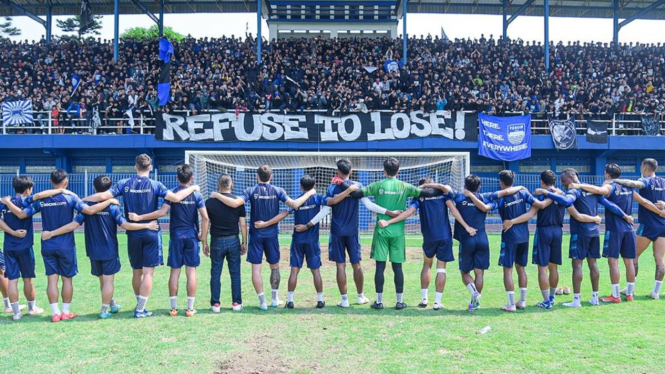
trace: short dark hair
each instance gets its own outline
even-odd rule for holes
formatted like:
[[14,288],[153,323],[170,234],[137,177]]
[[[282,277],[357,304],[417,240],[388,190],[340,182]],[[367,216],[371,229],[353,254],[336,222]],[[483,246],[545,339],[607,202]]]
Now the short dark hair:
[[266,183],[270,181],[272,175],[272,171],[270,167],[267,165],[263,165],[258,168],[257,173],[258,176],[260,181]]
[[655,172],[658,168],[658,161],[652,158],[647,158],[643,160],[642,165],[648,167],[651,172]]
[[193,175],[193,168],[188,164],[184,164],[177,167],[177,177],[180,183],[188,183],[190,182]]
[[420,179],[418,183],[419,186],[430,183],[433,183],[433,179],[430,177],[424,177]]
[[567,168],[562,171],[562,175],[566,175],[573,178],[574,179],[579,180],[579,174],[577,170],[573,168]]
[[105,175],[100,175],[95,178],[93,182],[93,186],[96,192],[103,192],[107,191],[111,188],[112,184],[112,180],[109,176]]
[[499,178],[502,183],[507,187],[511,187],[514,183],[515,175],[513,171],[509,170],[504,170],[499,173]]
[[548,186],[554,186],[556,183],[556,177],[555,173],[551,170],[546,170],[541,173],[540,178],[543,183]]
[[217,183],[220,189],[227,190],[231,188],[232,183],[232,179],[230,175],[228,174],[223,174],[219,176]]
[[148,170],[152,163],[152,159],[146,154],[139,154],[135,159],[135,164],[138,171],[144,171]]
[[384,166],[384,170],[388,176],[394,176],[398,173],[400,165],[399,161],[395,158],[392,157],[385,160],[383,166]]
[[65,179],[67,179],[68,175],[66,171],[62,169],[57,169],[50,173],[50,181],[51,181],[53,185],[58,185],[62,183]]
[[620,177],[622,172],[621,169],[618,164],[614,163],[609,163],[611,164],[606,164],[605,168],[605,172],[613,179],[615,179]]
[[352,165],[350,161],[347,159],[341,159],[337,161],[337,167],[338,171],[344,175],[348,175],[350,174],[352,169]]
[[304,191],[308,191],[315,187],[316,181],[314,178],[308,175],[304,175],[300,180],[300,184]]
[[12,181],[12,185],[16,193],[21,194],[22,194],[26,191],[34,186],[34,183],[31,177],[26,175],[22,175],[18,176],[15,176]]
[[481,183],[481,179],[476,175],[474,174],[469,174],[465,179],[465,187],[468,191],[473,192],[477,192],[480,187]]

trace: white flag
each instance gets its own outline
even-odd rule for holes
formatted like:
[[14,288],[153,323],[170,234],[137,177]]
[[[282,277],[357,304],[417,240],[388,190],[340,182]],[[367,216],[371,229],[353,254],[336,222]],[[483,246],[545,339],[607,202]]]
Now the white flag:
[[441,27],[441,39],[446,41],[450,40],[449,39],[446,34],[442,26]]

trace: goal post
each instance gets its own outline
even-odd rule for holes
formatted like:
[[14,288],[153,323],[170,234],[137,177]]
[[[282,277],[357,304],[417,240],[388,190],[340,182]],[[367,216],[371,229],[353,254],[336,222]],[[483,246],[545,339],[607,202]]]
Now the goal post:
[[[222,174],[229,174],[233,180],[235,194],[240,194],[247,188],[257,184],[257,168],[263,165],[269,165],[274,173],[271,184],[283,188],[292,199],[301,195],[300,180],[304,175],[311,175],[316,181],[317,193],[324,195],[337,171],[336,164],[339,159],[349,159],[353,168],[351,179],[366,185],[384,178],[383,163],[387,157],[396,157],[400,163],[400,171],[396,178],[417,186],[420,178],[431,177],[435,182],[447,184],[458,190],[462,190],[465,176],[469,174],[470,160],[468,152],[311,152],[223,151],[206,151],[190,150],[185,152],[185,161],[194,168],[194,181],[200,186],[203,197],[207,199],[212,191],[216,191],[217,178]],[[374,229],[376,216],[360,203],[359,214],[359,230],[361,234],[370,234]],[[406,221],[406,234],[420,234],[419,218],[416,214]],[[294,218],[290,215],[280,226],[280,234],[291,233]],[[328,216],[321,224],[322,233],[328,234],[330,220]],[[246,204],[248,214],[250,206]]]

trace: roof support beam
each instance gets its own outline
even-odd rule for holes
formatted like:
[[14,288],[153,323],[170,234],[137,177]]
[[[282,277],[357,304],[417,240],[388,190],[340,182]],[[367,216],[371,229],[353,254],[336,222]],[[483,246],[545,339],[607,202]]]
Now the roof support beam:
[[646,7],[636,12],[629,17],[620,22],[619,21],[618,13],[619,9],[619,0],[614,0],[613,5],[613,41],[615,45],[619,42],[618,35],[621,28],[622,28],[635,20],[639,19],[642,15],[647,14],[652,11],[665,4],[665,0],[661,0],[657,1]]
[[503,0],[502,4],[503,30],[503,39],[507,39],[507,34],[508,26],[517,18],[524,13],[527,8],[533,4],[535,0],[528,0],[523,4],[509,17],[507,13],[508,7],[510,4],[509,0]]
[[22,7],[22,6],[14,3],[9,0],[0,0],[1,2],[25,16],[26,16],[36,22],[43,26],[44,28],[48,28],[47,27],[46,21],[45,21],[36,15]]
[[154,22],[158,25],[160,25],[160,20],[139,0],[131,0],[134,5],[138,8],[145,14]]
[[527,8],[533,4],[535,0],[528,0],[518,8],[507,20],[507,24],[510,25],[518,16],[522,15]]

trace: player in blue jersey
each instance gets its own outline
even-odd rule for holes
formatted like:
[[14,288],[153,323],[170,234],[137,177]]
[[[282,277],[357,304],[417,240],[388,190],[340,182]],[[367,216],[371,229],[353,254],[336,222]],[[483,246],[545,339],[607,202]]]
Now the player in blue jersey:
[[[639,271],[638,260],[641,254],[653,243],[653,255],[656,263],[655,282],[654,287],[648,296],[653,299],[659,299],[665,271],[665,218],[663,213],[657,214],[640,204],[638,208],[638,218],[640,225],[637,232],[636,239],[636,257],[634,261],[635,271],[636,278]],[[643,159],[641,166],[642,178],[636,181],[632,181],[623,179],[618,179],[613,182],[626,186],[637,189],[640,196],[654,204],[665,199],[665,180],[655,174],[658,167],[658,162],[652,158]],[[626,290],[621,290],[624,295]]]
[[[101,300],[100,318],[105,319],[118,312],[121,306],[114,301],[114,275],[119,272],[121,267],[118,250],[117,224],[126,230],[159,230],[156,220],[149,223],[132,223],[126,221],[118,204],[109,206],[93,215],[85,215],[80,213],[68,224],[52,231],[42,231],[41,237],[43,241],[47,241],[55,237],[72,232],[85,223],[84,230],[86,249],[86,253],[90,260],[91,266],[91,274],[100,280]],[[106,174],[94,178],[93,185],[96,192],[106,192],[112,187],[112,181]]]
[[[162,183],[149,179],[149,173],[153,170],[152,159],[146,154],[141,154],[135,158],[135,168],[137,175],[117,182],[109,191],[95,194],[85,198],[83,201],[98,202],[119,196],[123,196],[123,201],[125,218],[132,223],[129,213],[134,213],[140,215],[150,213],[158,210],[159,198],[172,202],[179,202],[194,192],[199,190],[199,186],[191,186],[176,193],[169,191]],[[135,318],[149,317],[152,313],[146,310],[146,305],[153,286],[154,268],[163,264],[161,236],[161,231],[139,230],[137,231],[127,231],[129,260],[133,271],[132,285],[136,297],[137,303],[134,314]]]
[[[70,309],[73,293],[72,279],[78,272],[74,235],[70,233],[58,237],[53,240],[42,241],[42,255],[48,280],[48,286],[47,293],[52,312],[52,322],[76,318],[76,313],[71,313]],[[117,200],[111,199],[93,206],[88,206],[75,195],[63,194],[58,194],[40,201],[36,201],[22,210],[10,201],[4,201],[7,206],[17,218],[24,219],[40,212],[41,214],[43,230],[52,231],[71,222],[74,217],[74,211],[88,215],[92,215],[108,207],[111,203],[120,205]],[[66,172],[60,168],[51,173],[50,180],[55,189],[65,189],[68,184],[68,177]],[[63,308],[61,313],[59,307],[58,279],[62,276],[62,292]]]
[[[369,303],[369,299],[364,296],[364,276],[361,263],[361,249],[358,229],[359,225],[359,200],[355,198],[345,198],[350,195],[344,193],[352,184],[358,189],[362,188],[362,184],[351,180],[352,168],[351,162],[346,159],[341,159],[336,162],[337,172],[332,183],[326,192],[326,205],[306,226],[310,228],[318,224],[326,215],[332,211],[332,215],[329,244],[329,260],[336,262],[336,280],[341,296],[341,300],[337,305],[345,309],[350,306],[347,293],[346,261],[347,253],[353,269],[353,275],[357,293],[357,305]],[[367,198],[361,198],[360,200],[371,212],[391,214],[391,218],[398,215],[394,212],[389,212],[373,203]]]
[[[529,237],[528,224],[524,222],[513,226],[508,230],[502,232],[502,239],[499,265],[503,267],[504,281],[508,302],[502,309],[509,312],[513,312],[517,309],[522,309],[526,308],[527,284],[527,275],[525,269],[528,262],[528,243]],[[495,201],[502,221],[510,220],[518,217],[527,212],[527,204],[540,208],[544,207],[542,201],[537,200],[527,191],[521,187],[513,187],[515,176],[513,171],[505,170],[499,173],[501,191],[497,191],[489,196],[489,201]],[[486,211],[491,208],[470,191],[465,191],[465,196],[470,197],[474,204]],[[520,290],[520,300],[515,304],[513,273],[513,265],[516,269],[518,274],[518,282]]]
[[[546,194],[550,195],[555,193],[562,194],[562,192],[554,187],[556,183],[556,176],[553,171],[548,170],[540,173],[541,187],[534,191],[535,198],[543,202],[543,208],[532,206],[528,212],[519,217],[504,221],[503,226],[505,230],[509,230],[513,225],[526,222],[537,215],[536,231],[534,236],[532,262],[538,266],[538,280],[543,300],[536,305],[542,308],[549,309],[555,304],[555,295],[559,280],[558,266],[562,265],[562,249],[563,221],[566,209],[566,204],[561,204],[543,196]],[[582,222],[591,222],[600,223],[600,217],[595,217],[579,214],[573,206],[568,208],[572,217]]]
[[631,215],[633,199],[651,208],[656,214],[660,214],[660,210],[647,200],[643,198],[631,188],[610,181],[621,177],[621,168],[616,164],[607,164],[605,168],[605,176],[607,183],[600,187],[586,184],[572,184],[571,188],[579,188],[591,193],[599,195],[618,206],[624,215],[612,214],[606,215],[606,231],[603,249],[603,257],[607,257],[610,269],[610,276],[612,284],[612,295],[601,299],[602,302],[617,303],[621,302],[619,285],[620,275],[618,264],[619,255],[623,259],[626,270],[627,289],[626,294],[626,301],[634,301],[635,277],[635,270],[633,262],[636,256],[636,243],[633,219]]
[[[294,213],[294,231],[290,251],[290,263],[291,271],[288,283],[288,293],[286,307],[290,309],[294,308],[294,294],[297,283],[297,277],[305,261],[313,276],[314,286],[317,293],[317,308],[326,307],[323,295],[323,285],[320,272],[321,262],[321,254],[319,240],[319,225],[308,226],[309,222],[320,212],[320,206],[326,206],[326,198],[321,195],[311,195],[300,208],[296,209],[289,208],[267,222],[258,221],[253,224],[258,228],[263,228],[277,224],[291,213]],[[315,187],[315,180],[306,174],[300,181],[301,190],[305,193]],[[354,191],[358,188],[354,186],[349,188],[342,198]]]
[[232,198],[216,192],[211,193],[211,198],[215,198],[231,208],[236,208],[248,202],[250,203],[250,238],[247,259],[252,265],[252,282],[257,293],[260,310],[267,310],[267,304],[265,299],[261,274],[261,265],[264,255],[271,269],[270,283],[272,291],[271,307],[276,307],[282,303],[278,298],[280,279],[279,265],[280,253],[277,225],[261,228],[255,227],[254,223],[258,221],[268,221],[279,214],[279,202],[281,201],[295,210],[316,193],[315,189],[310,190],[295,200],[291,199],[282,188],[272,186],[270,182],[273,176],[272,171],[268,165],[261,165],[257,171],[257,185],[246,189],[240,197]]
[[435,257],[437,258],[435,283],[436,289],[435,301],[433,305],[433,310],[439,310],[444,308],[442,301],[446,280],[446,267],[448,262],[454,261],[452,246],[452,235],[448,210],[452,213],[456,220],[466,231],[470,236],[474,236],[477,231],[466,223],[453,203],[451,190],[450,186],[434,184],[432,178],[426,177],[419,180],[419,187],[424,188],[441,188],[434,196],[413,198],[409,208],[398,216],[389,220],[379,220],[379,226],[383,228],[395,223],[403,221],[419,210],[421,231],[423,236],[423,267],[421,271],[421,301],[418,306],[425,309],[428,304],[428,290],[431,279],[431,269]]
[[[194,306],[197,288],[196,269],[200,264],[200,254],[199,241],[203,242],[203,247],[207,248],[207,237],[209,226],[209,219],[203,198],[199,192],[195,191],[180,202],[174,204],[166,200],[158,211],[142,215],[130,213],[130,219],[139,222],[161,218],[171,210],[170,221],[170,233],[169,252],[167,264],[171,269],[169,281],[170,307],[170,316],[178,316],[177,300],[179,279],[182,266],[186,266],[187,290],[187,309],[185,315],[190,318],[196,314]],[[177,168],[177,177],[180,185],[172,191],[177,193],[190,187],[193,180],[193,168],[186,163]],[[201,231],[199,234],[199,213],[201,217]]]

